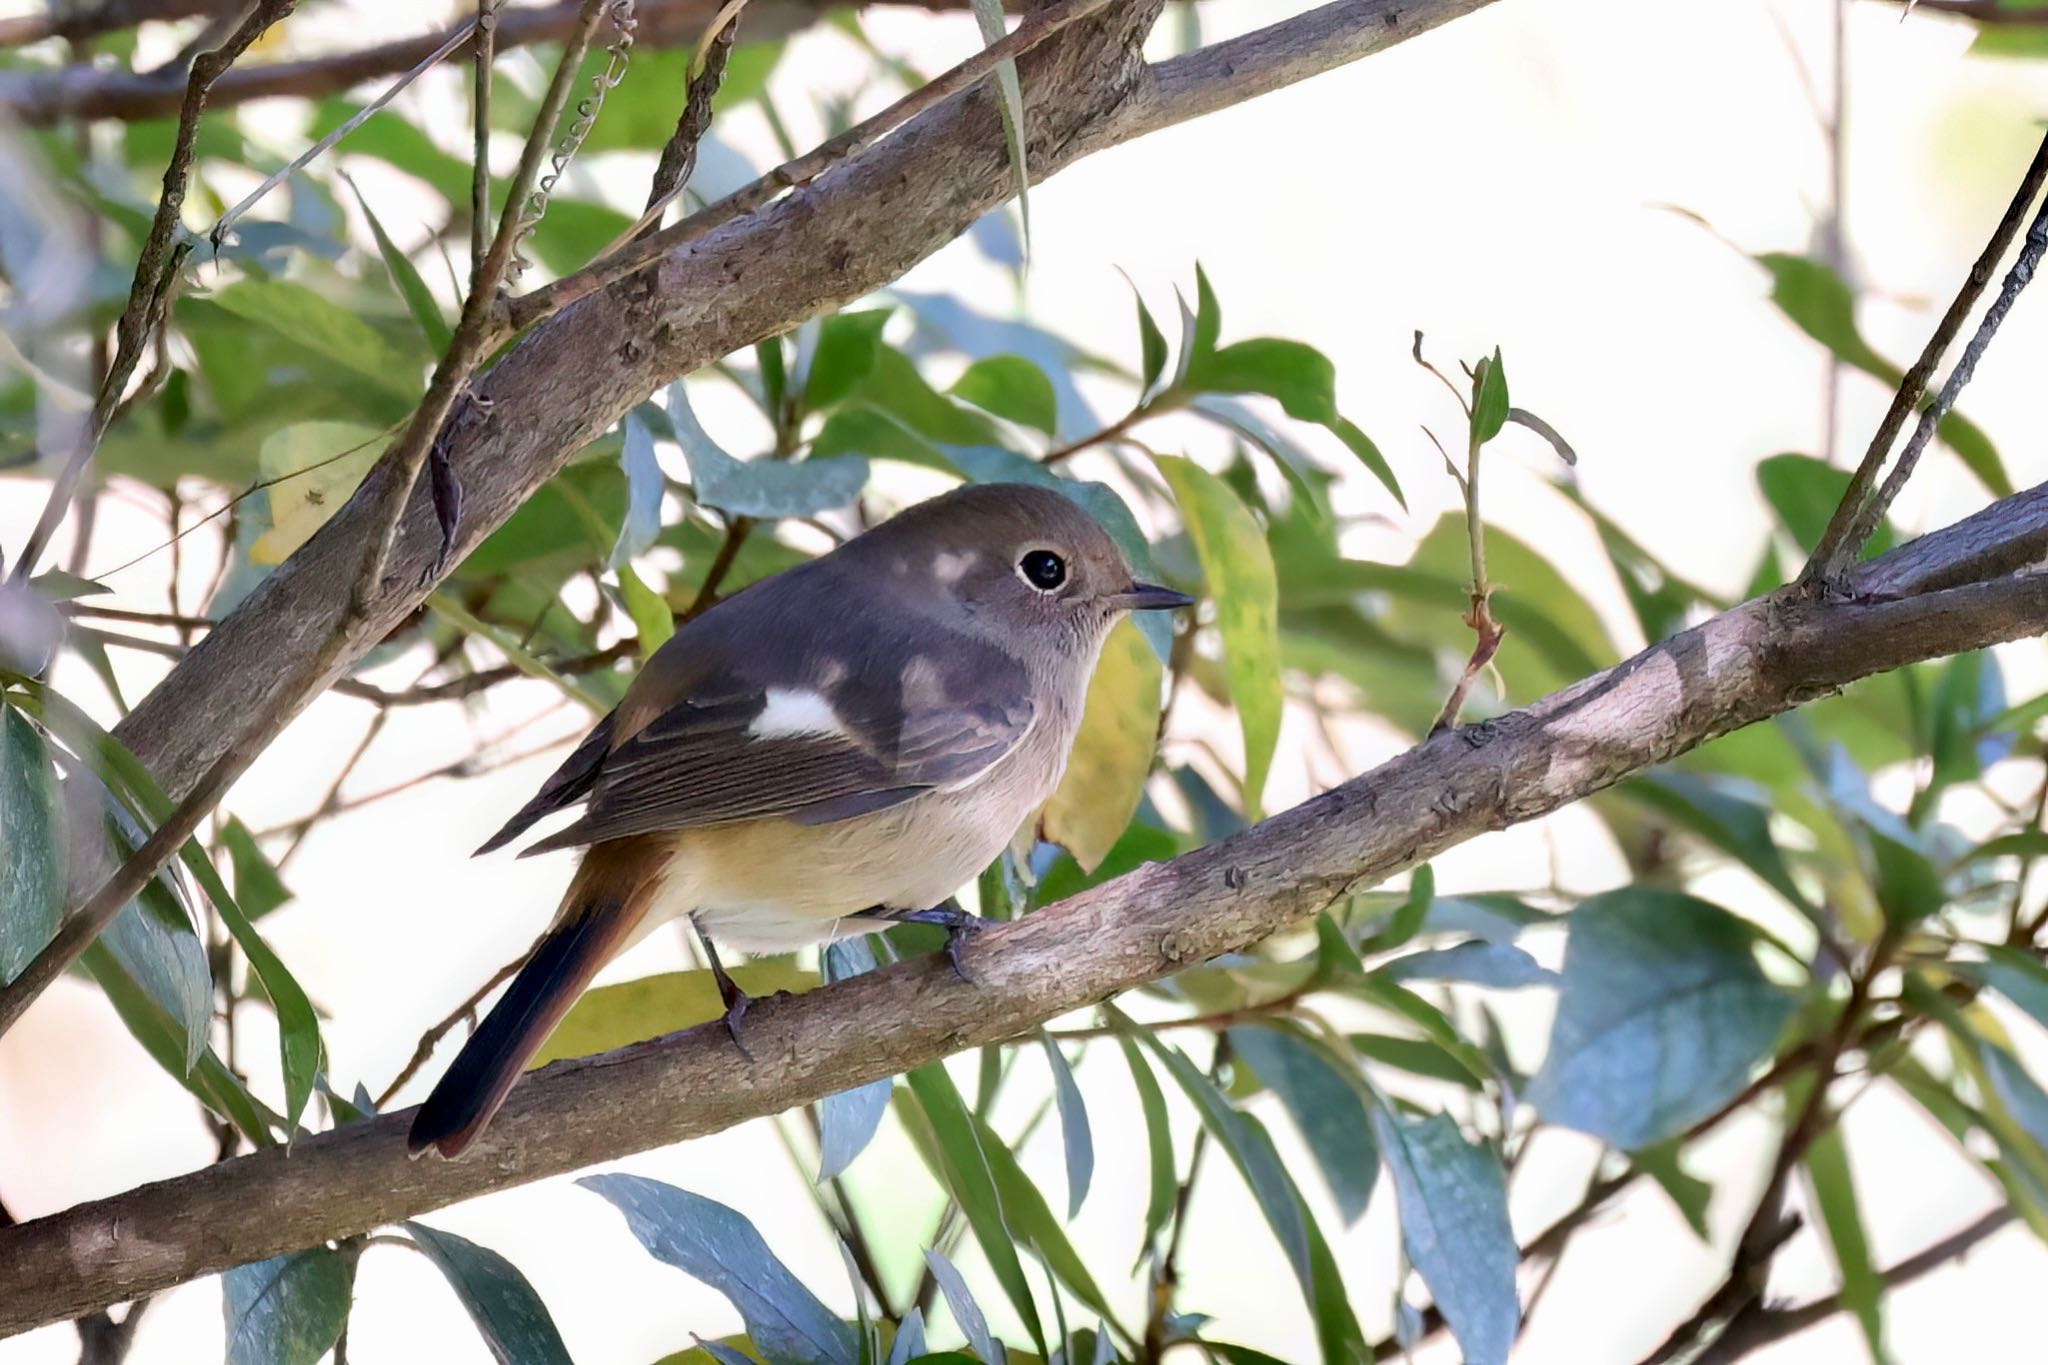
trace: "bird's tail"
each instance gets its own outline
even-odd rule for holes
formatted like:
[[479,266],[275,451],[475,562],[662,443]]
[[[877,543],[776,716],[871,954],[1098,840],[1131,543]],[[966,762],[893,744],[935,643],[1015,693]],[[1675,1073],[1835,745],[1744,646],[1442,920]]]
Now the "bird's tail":
[[602,966],[630,940],[658,883],[620,873],[638,860],[608,860],[594,849],[572,882],[554,928],[541,938],[505,993],[467,1042],[417,1113],[409,1131],[408,1148],[415,1155],[432,1146],[444,1157],[456,1157],[477,1138],[515,1084],[524,1068]]

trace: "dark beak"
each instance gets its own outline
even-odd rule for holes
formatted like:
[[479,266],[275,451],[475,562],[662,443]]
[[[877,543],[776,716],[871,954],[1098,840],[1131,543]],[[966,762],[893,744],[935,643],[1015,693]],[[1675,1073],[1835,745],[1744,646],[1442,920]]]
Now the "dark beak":
[[1130,611],[1167,610],[1192,606],[1195,599],[1185,594],[1164,586],[1135,581],[1128,589],[1111,597],[1109,602],[1115,609]]

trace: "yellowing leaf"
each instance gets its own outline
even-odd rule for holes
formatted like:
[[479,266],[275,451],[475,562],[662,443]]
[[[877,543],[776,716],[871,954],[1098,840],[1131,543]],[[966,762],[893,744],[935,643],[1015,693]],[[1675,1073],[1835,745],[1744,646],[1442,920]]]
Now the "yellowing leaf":
[[1161,701],[1162,665],[1136,624],[1127,619],[1119,623],[1108,638],[1088,692],[1082,721],[1064,778],[1046,806],[1043,822],[1045,837],[1065,847],[1082,869],[1093,872],[1114,845],[1138,807],[1152,762]]
[[278,564],[304,544],[349,497],[383,451],[379,429],[353,423],[307,422],[277,430],[261,443],[258,463],[264,480],[282,480],[267,489],[272,525],[251,547],[251,559],[258,564]]
[[1156,463],[1171,485],[1204,572],[1209,596],[1215,601],[1231,691],[1243,731],[1246,758],[1245,789],[1246,814],[1256,816],[1278,737],[1283,709],[1277,619],[1277,579],[1270,548],[1257,521],[1224,481],[1185,458],[1160,456]]
[[[661,974],[591,989],[577,1001],[527,1067],[533,1069],[555,1060],[595,1054],[720,1018],[724,1008],[710,971],[702,969]],[[781,991],[809,989],[817,984],[816,973],[797,966],[792,958],[785,956],[751,961],[730,969],[734,980],[751,995],[762,996]]]

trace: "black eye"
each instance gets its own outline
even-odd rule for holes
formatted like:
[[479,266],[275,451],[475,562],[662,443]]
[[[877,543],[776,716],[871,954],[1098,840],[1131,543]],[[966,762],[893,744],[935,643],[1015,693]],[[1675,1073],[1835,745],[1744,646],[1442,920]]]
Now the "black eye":
[[1027,582],[1036,589],[1043,592],[1048,592],[1058,589],[1066,580],[1068,570],[1065,562],[1059,555],[1043,549],[1027,552],[1019,562],[1019,570]]

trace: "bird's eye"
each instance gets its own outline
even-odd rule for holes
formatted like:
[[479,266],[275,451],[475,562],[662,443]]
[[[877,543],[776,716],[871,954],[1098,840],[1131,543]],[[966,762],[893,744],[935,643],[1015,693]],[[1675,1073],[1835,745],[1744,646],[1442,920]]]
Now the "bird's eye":
[[1047,550],[1040,549],[1028,552],[1019,560],[1018,568],[1027,583],[1040,592],[1050,592],[1059,588],[1067,579],[1067,565],[1059,555]]

